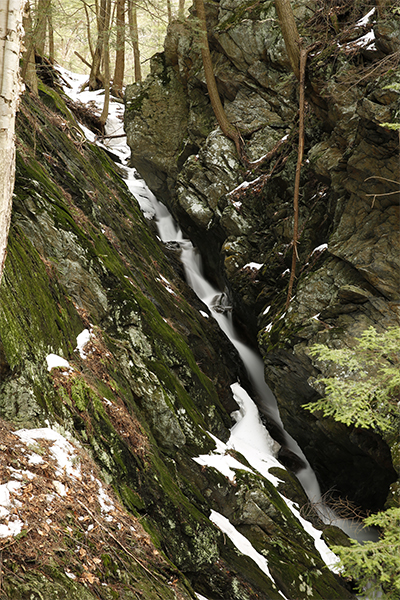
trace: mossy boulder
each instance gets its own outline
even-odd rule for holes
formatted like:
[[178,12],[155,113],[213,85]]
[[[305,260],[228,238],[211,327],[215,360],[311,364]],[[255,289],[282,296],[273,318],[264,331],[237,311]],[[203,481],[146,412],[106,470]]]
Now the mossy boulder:
[[[237,407],[229,386],[238,379],[247,386],[247,377],[235,351],[212,319],[200,315],[206,309],[184,282],[174,253],[163,247],[128,190],[117,167],[103,151],[84,140],[73,115],[54,89],[41,85],[41,101],[24,93],[17,125],[17,162],[15,195],[8,255],[0,292],[0,410],[3,417],[18,427],[57,427],[77,440],[94,460],[104,481],[111,484],[123,503],[126,519],[137,517],[148,532],[138,558],[152,574],[146,583],[143,579],[143,565],[137,564],[135,550],[115,529],[112,551],[103,550],[99,556],[107,585],[96,588],[100,574],[79,572],[80,581],[69,578],[68,561],[75,561],[75,539],[83,540],[79,516],[72,504],[65,512],[66,539],[55,551],[56,565],[28,552],[27,540],[13,540],[14,558],[2,579],[9,597],[24,598],[27,594],[50,598],[90,598],[101,593],[106,598],[131,598],[138,588],[150,599],[154,596],[194,598],[193,588],[215,598],[279,598],[277,587],[250,558],[241,555],[208,518],[214,501],[224,489],[234,505],[234,486],[221,475],[206,473],[191,459],[216,447],[212,435],[226,441],[232,422],[229,413]],[[50,368],[48,355],[62,356],[69,366]],[[83,354],[78,350],[77,337],[85,328],[89,335]],[[288,512],[279,496],[277,518]],[[303,531],[302,538],[312,547],[312,542]]]

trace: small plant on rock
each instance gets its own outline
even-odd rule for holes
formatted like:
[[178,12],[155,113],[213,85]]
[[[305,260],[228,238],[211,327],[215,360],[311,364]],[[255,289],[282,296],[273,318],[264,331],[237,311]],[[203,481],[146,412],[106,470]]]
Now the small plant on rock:
[[315,344],[310,351],[311,356],[317,357],[319,361],[329,361],[338,368],[338,376],[318,378],[318,383],[322,383],[325,389],[325,396],[318,401],[307,404],[303,407],[311,412],[322,411],[324,417],[332,416],[336,421],[362,428],[372,428],[384,433],[389,433],[399,428],[400,372],[400,327],[391,327],[381,334],[372,327],[365,330],[353,348],[332,349],[322,344]]
[[[400,327],[391,327],[381,334],[371,327],[364,331],[353,348],[331,349],[321,343],[313,346],[310,351],[311,356],[317,357],[319,361],[328,361],[335,370],[335,376],[320,378],[316,380],[325,387],[325,396],[317,401],[303,406],[311,412],[321,411],[324,416],[329,416],[340,422],[362,428],[372,428],[381,433],[392,445],[392,450],[398,446],[398,436],[400,421]],[[353,539],[350,546],[335,546],[331,548],[341,559],[342,575],[356,580],[361,597],[376,598],[383,600],[400,600],[400,509],[398,505],[398,499],[394,498],[392,507],[387,510],[370,516],[364,520],[365,525],[381,528],[381,535],[377,541],[369,541],[362,544]]]

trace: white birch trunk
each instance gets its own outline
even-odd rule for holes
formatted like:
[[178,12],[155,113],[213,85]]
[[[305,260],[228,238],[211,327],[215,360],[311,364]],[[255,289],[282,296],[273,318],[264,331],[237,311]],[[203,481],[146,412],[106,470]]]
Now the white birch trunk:
[[21,86],[19,75],[19,60],[21,47],[22,27],[22,0],[0,0],[0,283],[5,260],[8,234],[10,222],[15,173],[15,117]]

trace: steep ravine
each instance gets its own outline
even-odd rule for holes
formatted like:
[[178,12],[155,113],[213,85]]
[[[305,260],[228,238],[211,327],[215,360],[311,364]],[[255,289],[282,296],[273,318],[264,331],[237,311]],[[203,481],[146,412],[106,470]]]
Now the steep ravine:
[[381,331],[400,322],[399,207],[399,134],[383,125],[398,120],[400,105],[398,60],[400,48],[400,19],[395,13],[380,21],[367,4],[359,3],[353,12],[337,6],[339,18],[336,32],[324,19],[325,2],[295,5],[297,23],[305,44],[319,42],[308,61],[305,154],[301,176],[299,257],[294,295],[287,312],[285,306],[291,256],[293,187],[297,155],[297,82],[290,69],[272,1],[248,4],[238,0],[206,3],[209,39],[219,92],[227,114],[242,133],[250,166],[240,164],[233,143],[224,137],[216,124],[209,102],[193,19],[170,24],[164,52],[152,57],[151,73],[143,83],[127,87],[125,122],[133,163],[155,194],[166,203],[182,228],[201,251],[208,277],[228,287],[236,322],[264,356],[266,380],[276,396],[285,428],[296,439],[315,471],[324,492],[349,499],[364,510],[377,510],[399,502],[399,456],[397,435],[384,437],[374,432],[348,427],[304,410],[302,405],[320,397],[313,383],[317,375],[330,373],[330,366],[310,359],[308,348],[318,341],[336,347],[353,344],[362,331],[372,325]]
[[[308,502],[294,475],[276,465],[267,478],[250,469],[239,453],[234,452],[235,477],[227,477],[214,468],[202,466],[192,458],[208,454],[228,440],[233,422],[230,413],[238,408],[230,386],[239,380],[245,388],[248,380],[236,352],[184,280],[176,250],[161,243],[122,179],[119,169],[102,149],[86,140],[75,115],[85,122],[87,110],[70,102],[62,93],[51,70],[45,70],[47,84],[40,83],[40,98],[24,92],[18,116],[16,185],[7,259],[0,291],[0,329],[1,503],[2,596],[9,599],[144,598],[196,598],[195,591],[210,600],[353,598],[345,583],[327,567],[289,502],[299,509]],[[254,560],[241,552],[210,518],[217,513],[247,538],[269,568],[262,571]],[[69,459],[62,464],[54,445],[60,433],[70,438]],[[335,527],[324,527],[323,538],[330,541],[347,540]],[[41,430],[28,433],[16,432],[22,428]]]

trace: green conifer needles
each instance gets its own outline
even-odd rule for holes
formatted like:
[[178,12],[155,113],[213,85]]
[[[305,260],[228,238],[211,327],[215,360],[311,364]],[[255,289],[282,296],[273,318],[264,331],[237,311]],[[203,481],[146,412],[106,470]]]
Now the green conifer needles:
[[399,428],[400,418],[400,327],[392,327],[379,334],[372,326],[365,330],[353,348],[332,349],[322,344],[316,344],[310,350],[310,355],[325,363],[329,361],[327,366],[334,376],[317,378],[317,383],[324,385],[324,397],[317,401],[302,406],[313,413],[320,410],[325,417],[330,416],[340,422],[362,428],[372,428],[384,434]]
[[[333,376],[317,378],[316,383],[324,385],[324,397],[317,401],[303,406],[311,412],[321,411],[324,416],[332,416],[336,421],[363,428],[373,428],[381,433],[385,438],[397,439],[400,423],[400,327],[391,327],[381,334],[371,327],[365,330],[352,348],[331,349],[322,344],[314,345],[310,350],[310,355],[317,358],[324,370]],[[335,546],[331,549],[341,558],[341,574],[357,581],[360,597],[375,598],[382,600],[400,600],[400,508],[395,506],[364,519],[365,525],[379,527],[382,533],[377,541],[369,541],[362,544],[353,539],[350,546]]]
[[351,547],[335,546],[331,549],[341,558],[342,575],[358,580],[359,591],[363,597],[372,598],[378,597],[382,600],[398,600],[400,596],[400,508],[391,508],[383,512],[380,512],[365,519],[364,523],[368,526],[375,526],[380,527],[382,532],[378,541],[374,542],[369,541],[362,544],[353,540]]

